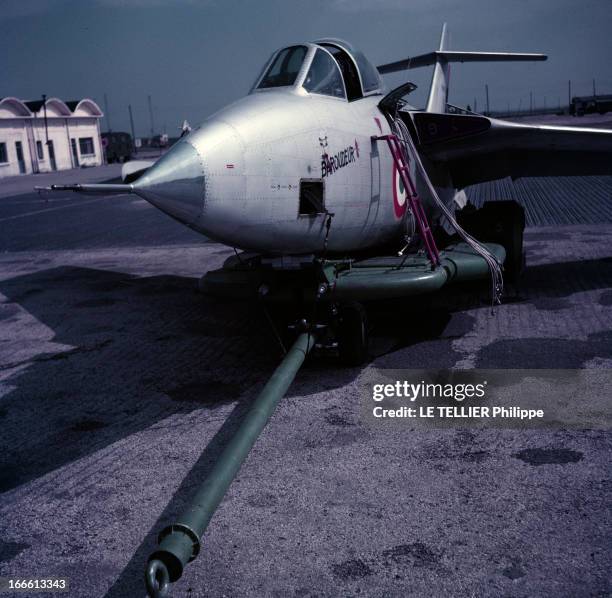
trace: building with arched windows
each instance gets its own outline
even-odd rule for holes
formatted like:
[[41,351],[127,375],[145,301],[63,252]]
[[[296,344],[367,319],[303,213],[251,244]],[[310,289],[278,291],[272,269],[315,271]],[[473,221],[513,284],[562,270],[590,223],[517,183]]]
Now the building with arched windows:
[[9,176],[99,165],[103,163],[103,154],[99,122],[103,114],[96,102],[90,99],[65,102],[57,98],[50,98],[45,101],[25,101],[12,97],[0,98],[0,178]]

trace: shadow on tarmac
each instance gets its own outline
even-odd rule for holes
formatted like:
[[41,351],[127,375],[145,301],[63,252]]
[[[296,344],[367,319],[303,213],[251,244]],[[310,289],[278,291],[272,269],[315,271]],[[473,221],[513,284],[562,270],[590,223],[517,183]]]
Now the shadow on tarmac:
[[[258,316],[244,305],[208,302],[197,290],[196,280],[171,276],[137,278],[121,273],[74,267],[61,267],[0,282],[1,292],[54,332],[53,342],[72,347],[56,353],[39,354],[25,360],[25,368],[9,378],[12,389],[3,399],[3,424],[12,432],[1,439],[0,493],[7,491],[146,428],[174,413],[188,412],[206,405],[210,409],[237,400],[271,370],[278,359]],[[16,326],[17,333],[26,334],[27,319],[21,326],[18,320],[23,312],[12,309],[4,323]]]
[[[135,277],[119,272],[64,266],[0,282],[0,291],[54,332],[53,342],[72,347],[58,353],[40,354],[26,360],[24,369],[10,378],[13,389],[3,399],[2,422],[9,426],[12,416],[20,421],[14,433],[0,441],[3,450],[0,492],[4,492],[143,429],[168,416],[206,406],[211,409],[253,394],[253,388],[263,383],[281,358],[278,344],[258,306],[242,302],[214,301],[199,294],[196,280],[173,276]],[[369,307],[372,338],[371,356],[380,367],[451,368],[460,356],[452,350],[452,341],[472,331],[475,317],[464,311],[486,301],[486,289],[460,288],[429,298],[425,307],[418,299],[407,302],[382,302]],[[516,301],[562,314],[568,296],[575,292],[612,287],[612,258],[540,265],[529,269]],[[339,368],[333,359],[314,358],[307,369],[334,372],[334,387],[344,386],[358,375],[361,368]],[[534,362],[528,351],[513,361],[513,367],[529,367]],[[505,367],[480,355],[479,367]],[[402,364],[393,363],[393,355],[402,348]],[[538,367],[561,367],[551,354],[551,362]],[[19,318],[19,312],[7,310],[9,319]]]
[[[135,277],[119,272],[64,266],[0,282],[0,291],[54,332],[53,342],[72,346],[63,352],[37,355],[9,380],[14,387],[3,399],[2,419],[9,434],[0,439],[0,494],[142,430],[171,415],[236,402],[235,407],[173,496],[106,596],[110,598],[128,595],[144,586],[142,580],[145,560],[156,541],[156,534],[179,513],[208,472],[240,422],[251,399],[280,360],[277,343],[256,305],[205,299],[197,290],[197,280],[173,276]],[[382,303],[372,306],[371,319],[374,335],[373,357],[381,367],[452,367],[458,356],[452,351],[451,341],[473,330],[474,317],[462,311],[482,301],[482,292],[459,288],[426,301]],[[574,292],[612,287],[612,258],[540,265],[529,269],[516,301],[537,306],[542,299],[565,299]],[[327,361],[314,359],[310,370],[332,369],[335,386],[343,386],[359,375],[360,368],[338,369]],[[526,352],[513,367],[531,367],[533,356]],[[494,361],[483,359],[479,367],[504,367]],[[398,349],[403,349],[401,366],[391,360]],[[551,362],[539,367],[562,367],[551,353]],[[7,312],[14,326],[20,311]],[[563,311],[565,306],[555,303],[551,311]]]

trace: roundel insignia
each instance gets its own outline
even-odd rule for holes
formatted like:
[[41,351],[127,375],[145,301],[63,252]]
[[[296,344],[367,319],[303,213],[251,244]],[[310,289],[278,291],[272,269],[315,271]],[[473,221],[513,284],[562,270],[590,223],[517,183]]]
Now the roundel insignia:
[[393,165],[393,195],[395,216],[399,218],[403,217],[406,211],[407,193],[400,175],[394,162]]

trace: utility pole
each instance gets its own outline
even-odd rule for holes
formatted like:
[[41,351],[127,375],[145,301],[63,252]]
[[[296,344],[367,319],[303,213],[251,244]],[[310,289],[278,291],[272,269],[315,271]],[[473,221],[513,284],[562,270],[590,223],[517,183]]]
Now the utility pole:
[[137,154],[138,150],[138,149],[135,142],[136,141],[133,117],[131,104],[128,105],[128,106],[130,121],[131,130],[134,147],[134,153]]
[[112,132],[110,121],[110,115],[108,105],[107,95],[108,94],[104,93],[104,97],[105,111],[107,126],[108,132]]
[[150,130],[151,134],[151,138],[153,138],[154,134],[154,122],[152,104],[151,95],[148,95],[148,104],[150,119],[150,124],[151,128]]
[[485,84],[486,100],[486,114],[489,115],[490,115],[489,97],[489,93],[488,84]]
[[569,111],[569,107],[570,107],[572,102],[571,93],[571,80],[568,80],[568,113]]
[[49,145],[48,126],[47,117],[46,102],[46,98],[47,98],[46,94],[42,94],[43,108],[44,121],[45,129],[46,145]]

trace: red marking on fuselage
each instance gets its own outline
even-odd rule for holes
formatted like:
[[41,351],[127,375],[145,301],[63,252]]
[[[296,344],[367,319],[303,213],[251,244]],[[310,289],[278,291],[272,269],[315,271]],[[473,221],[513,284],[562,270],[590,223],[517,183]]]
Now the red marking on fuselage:
[[403,184],[402,178],[394,162],[392,172],[392,186],[394,210],[395,215],[397,219],[401,219],[405,214],[407,207],[407,195],[408,191]]
[[234,164],[226,164],[226,168],[228,169],[232,169],[234,168]]
[[383,132],[380,120],[378,117],[374,117],[374,119],[379,129],[381,136]]

